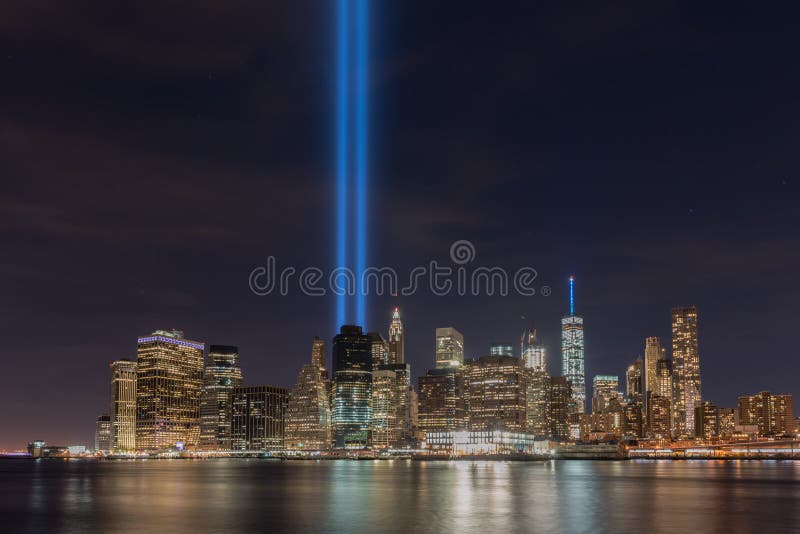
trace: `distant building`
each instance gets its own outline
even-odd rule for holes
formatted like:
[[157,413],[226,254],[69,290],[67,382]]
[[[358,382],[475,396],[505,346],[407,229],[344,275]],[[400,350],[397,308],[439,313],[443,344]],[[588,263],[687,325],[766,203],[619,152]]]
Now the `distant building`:
[[500,343],[492,343],[490,346],[490,355],[495,356],[509,356],[513,357],[513,346],[509,343],[502,342]]
[[234,389],[242,385],[243,379],[241,368],[239,362],[239,352],[236,346],[213,345],[209,346],[208,363],[205,368],[204,384],[201,396],[201,424],[200,447],[204,449],[219,449],[226,450],[231,449],[231,436],[232,398]]
[[550,395],[551,389],[550,378],[546,371],[541,367],[538,366],[534,368],[526,368],[527,377],[526,388],[526,431],[531,434],[537,437],[542,438],[549,436],[551,432],[550,415]]
[[464,361],[464,337],[459,331],[452,327],[436,328],[435,365],[437,369],[456,367],[463,365]]
[[491,430],[524,431],[526,426],[526,386],[525,373],[520,359],[507,356],[485,356],[468,362],[464,375],[467,411],[467,425],[469,430]]
[[371,443],[373,448],[380,449],[388,449],[398,441],[397,430],[397,417],[398,391],[396,385],[396,373],[391,370],[374,370],[372,374],[372,414]]
[[320,358],[320,353],[324,353],[324,345],[319,338],[315,338],[312,344],[311,362],[302,367],[289,397],[286,414],[285,445],[286,449],[303,450],[324,450],[330,447],[332,438],[331,429],[331,417],[328,385],[326,379],[327,372],[319,366],[324,363],[324,355]]
[[593,380],[592,412],[600,413],[604,412],[611,401],[615,399],[619,400],[620,394],[618,390],[619,386],[619,377],[615,375],[596,375]]
[[390,354],[390,348],[389,344],[380,333],[372,332],[367,334],[370,341],[370,348],[372,359],[372,369],[377,369],[380,365],[384,365],[389,362]]
[[335,447],[360,449],[369,445],[372,416],[372,356],[370,339],[359,326],[346,325],[341,327],[339,334],[334,337],[333,347],[334,378],[332,411]]
[[719,427],[720,437],[725,440],[731,440],[736,430],[738,416],[736,408],[719,408]]
[[430,370],[418,378],[418,428],[424,432],[460,430],[466,428],[466,418],[464,396],[463,369],[456,367]]
[[562,318],[561,327],[562,373],[569,383],[571,388],[570,413],[584,413],[586,408],[585,361],[584,326],[583,318],[575,315],[574,298],[574,276],[569,278],[570,300],[569,314]]
[[[390,447],[399,448],[410,446],[413,440],[413,432],[416,424],[417,412],[417,397],[411,382],[411,365],[407,363],[392,363],[378,366],[377,371],[391,371],[394,375],[394,401],[393,408],[395,412],[394,419],[394,429],[391,434]],[[373,407],[373,420],[375,416]]]
[[203,365],[205,344],[185,339],[182,332],[158,330],[149,335],[138,338],[136,446],[138,450],[154,450],[174,447],[180,442],[192,448],[198,444],[200,433],[200,400],[203,383]]
[[637,358],[627,369],[626,374],[626,399],[643,401],[643,362],[641,358]]
[[647,436],[656,439],[670,439],[671,435],[672,418],[671,413],[671,397],[662,396],[649,391],[647,395],[647,402],[646,411],[647,415],[646,420]]
[[570,435],[569,420],[569,403],[572,398],[570,382],[565,377],[558,376],[550,378],[549,412],[550,432],[550,436],[554,439],[568,439]]
[[231,439],[231,449],[241,451],[272,451],[284,449],[285,424],[286,412],[288,401],[288,389],[280,387],[263,385],[261,386],[242,386],[234,388],[232,398]]
[[624,416],[623,437],[633,439],[644,437],[644,422],[643,403],[640,398],[633,397],[626,400],[622,407],[624,411]]
[[695,407],[701,403],[701,384],[700,359],[698,345],[698,318],[696,306],[672,308],[672,342],[673,364],[673,403],[675,428],[673,430],[674,437],[689,437],[694,436],[695,427],[694,420]]
[[111,382],[110,393],[110,415],[112,427],[112,437],[111,450],[118,451],[134,451],[136,447],[136,397],[137,363],[126,359],[113,361],[110,365]]
[[404,351],[404,338],[403,327],[398,308],[395,308],[393,312],[392,319],[389,328],[389,337],[388,346],[389,350],[387,363],[392,364],[401,364],[405,362]]
[[757,394],[746,396],[740,396],[738,403],[739,425],[756,425],[760,436],[778,436],[792,434],[794,427],[793,398],[791,394],[774,395],[767,391],[763,391]]
[[697,439],[710,440],[718,439],[720,435],[720,412],[719,407],[709,402],[705,402],[695,407],[695,414],[694,418],[695,424],[695,436]]
[[644,393],[651,391],[656,394],[659,394],[657,390],[657,362],[662,359],[666,359],[665,350],[661,345],[658,337],[652,336],[646,338],[645,349],[644,367],[645,371],[644,376]]
[[539,342],[536,329],[532,329],[523,333],[521,341],[521,357],[526,368],[546,371],[547,367],[546,348]]
[[110,416],[105,414],[98,417],[96,421],[95,438],[94,448],[96,451],[109,452],[112,450],[112,425]]

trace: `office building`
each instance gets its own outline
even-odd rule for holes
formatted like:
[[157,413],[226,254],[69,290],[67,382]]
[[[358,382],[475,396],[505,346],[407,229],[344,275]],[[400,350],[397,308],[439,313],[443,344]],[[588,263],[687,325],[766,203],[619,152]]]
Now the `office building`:
[[487,430],[524,431],[526,426],[526,375],[520,359],[507,356],[493,356],[489,355],[473,360],[466,365],[464,377],[467,412],[467,426],[470,431]]
[[569,420],[570,411],[569,410],[570,402],[573,397],[571,391],[571,386],[566,377],[557,376],[550,378],[549,413],[550,430],[549,434],[554,439],[561,440],[568,439],[570,435]]
[[[394,375],[394,408],[395,412],[394,419],[394,430],[391,434],[390,447],[397,448],[411,446],[413,439],[413,433],[416,422],[417,406],[418,399],[411,383],[411,367],[409,363],[383,364],[376,371],[391,371]],[[375,416],[373,409],[373,421]]]
[[462,430],[466,428],[466,417],[464,397],[463,368],[453,367],[451,368],[433,369],[418,378],[418,426],[421,431],[425,432]]
[[621,395],[618,390],[619,386],[619,377],[615,375],[596,375],[593,380],[592,412],[603,413],[612,400],[616,399],[618,400]]
[[390,357],[390,348],[389,344],[380,333],[374,332],[366,334],[368,335],[370,342],[370,349],[372,357],[372,370],[377,369],[379,366],[388,364]]
[[241,368],[239,362],[239,352],[237,346],[211,345],[209,349],[208,360],[204,374],[204,384],[201,396],[201,421],[200,448],[207,450],[212,450],[216,449],[227,450],[231,449],[231,433],[232,397],[234,389],[242,385],[243,379]]
[[643,362],[641,358],[637,358],[627,369],[626,374],[626,399],[633,400],[643,401]]
[[372,415],[372,355],[370,339],[359,326],[344,325],[334,338],[333,348],[334,379],[332,409],[335,448],[359,449],[368,446]]
[[401,364],[405,362],[404,349],[404,336],[403,327],[398,308],[394,308],[391,322],[389,328],[389,337],[388,346],[389,350],[387,363],[392,364]]
[[134,451],[136,447],[136,391],[137,369],[136,362],[126,359],[115,360],[110,365],[111,382],[110,395],[110,410],[112,441],[110,450],[119,451]]
[[263,385],[261,386],[242,386],[234,388],[232,398],[231,437],[231,449],[238,451],[276,451],[284,448],[285,427],[286,413],[289,392],[286,388]]
[[324,356],[320,357],[320,353],[324,351],[324,345],[319,338],[315,338],[312,344],[311,362],[303,366],[298,375],[294,388],[291,392],[288,403],[286,414],[285,438],[284,442],[287,449],[300,450],[324,450],[330,447],[332,438],[331,429],[331,415],[328,384],[326,380],[327,373],[319,365],[324,363]]
[[495,356],[509,356],[513,357],[513,346],[509,343],[501,342],[499,343],[492,343],[490,346],[490,355]]
[[388,449],[398,442],[397,430],[398,402],[398,390],[396,386],[396,372],[386,369],[372,371],[372,409],[371,442],[373,449]]
[[521,341],[521,356],[526,368],[546,371],[547,360],[545,347],[541,344],[535,328],[524,332]]
[[200,401],[203,379],[204,344],[185,339],[182,332],[175,330],[169,331],[160,330],[138,339],[137,364],[137,399],[136,446],[138,450],[155,450],[176,447],[194,447],[198,445],[200,434]]
[[645,395],[649,391],[657,392],[657,365],[659,360],[666,358],[666,354],[665,349],[661,346],[659,337],[646,337],[644,364],[644,391]]
[[111,417],[105,414],[98,417],[96,421],[94,450],[98,451],[105,452],[110,452],[112,449],[112,426]]
[[575,315],[574,282],[574,277],[571,276],[569,280],[570,301],[569,314],[562,318],[561,329],[562,374],[569,381],[572,395],[569,409],[570,413],[584,413],[586,402],[585,372],[584,368],[585,360],[584,327],[583,317]]
[[646,435],[651,438],[658,439],[671,439],[672,418],[671,413],[671,397],[661,396],[650,390],[647,394],[646,411],[647,415],[646,422]]
[[549,436],[551,431],[550,418],[550,377],[542,367],[538,366],[534,368],[526,368],[527,377],[526,392],[526,432],[537,437],[543,438]]
[[452,327],[436,328],[435,359],[435,365],[437,369],[458,367],[464,364],[464,337],[459,331]]
[[720,411],[719,407],[709,402],[704,402],[695,407],[695,438],[705,440],[714,440],[720,438]]

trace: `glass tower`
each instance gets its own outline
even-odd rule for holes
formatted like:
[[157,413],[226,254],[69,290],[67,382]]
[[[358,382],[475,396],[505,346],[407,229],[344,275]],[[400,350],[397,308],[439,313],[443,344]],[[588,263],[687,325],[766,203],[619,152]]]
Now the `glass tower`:
[[568,315],[562,318],[561,325],[562,374],[571,385],[571,397],[569,405],[569,413],[585,413],[586,393],[584,362],[584,326],[582,317],[575,315],[574,304],[574,276],[569,278],[570,298],[570,311]]
[[459,331],[452,327],[436,328],[435,366],[437,369],[459,367],[464,364],[464,337]]
[[345,325],[340,328],[340,333],[334,337],[333,344],[334,385],[333,390],[333,419],[335,447],[359,449],[367,446],[369,442],[369,433],[372,417],[372,354],[370,337],[364,334],[360,326]]
[[204,384],[201,399],[201,425],[200,446],[205,449],[220,449],[227,450],[231,448],[231,432],[232,398],[234,388],[241,386],[243,381],[242,373],[240,368],[238,347],[233,346],[211,345],[209,349],[208,364],[205,369]]
[[112,441],[111,450],[128,451],[134,451],[136,447],[136,393],[137,363],[126,359],[122,359],[110,363],[111,379],[110,410]]

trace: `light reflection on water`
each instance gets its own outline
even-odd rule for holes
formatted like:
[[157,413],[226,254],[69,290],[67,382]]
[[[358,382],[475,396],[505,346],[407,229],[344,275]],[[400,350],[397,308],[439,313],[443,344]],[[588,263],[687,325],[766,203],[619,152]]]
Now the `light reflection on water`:
[[710,461],[550,462],[546,463],[366,461],[296,462],[221,459],[217,460],[103,461],[34,461],[12,460],[0,462],[0,515],[3,532],[431,532],[473,531],[494,532],[796,532],[800,522],[800,462],[716,462]]

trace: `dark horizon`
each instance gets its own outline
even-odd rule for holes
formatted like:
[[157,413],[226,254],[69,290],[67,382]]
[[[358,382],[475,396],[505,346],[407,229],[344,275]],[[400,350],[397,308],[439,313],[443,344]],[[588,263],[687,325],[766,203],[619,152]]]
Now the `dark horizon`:
[[[697,305],[703,398],[733,408],[737,396],[765,390],[800,395],[791,331],[800,290],[790,279],[800,266],[797,133],[800,106],[794,92],[800,81],[793,13],[745,7],[624,2],[608,7],[544,3],[494,10],[479,2],[407,2],[373,8],[368,263],[408,273],[414,265],[448,261],[450,244],[463,239],[475,244],[475,265],[535,268],[552,295],[369,297],[366,330],[386,333],[394,306],[401,307],[407,354],[415,378],[433,366],[434,328],[452,325],[464,334],[467,358],[487,353],[491,341],[517,343],[524,329],[535,326],[547,347],[550,371],[560,375],[559,320],[568,310],[567,279],[576,276],[576,312],[586,320],[586,384],[597,374],[624,375],[626,366],[644,351],[645,337],[658,335],[670,354],[670,308]],[[2,319],[6,334],[5,370],[0,378],[1,449],[16,449],[39,437],[55,444],[91,444],[95,418],[108,408],[108,363],[119,358],[136,359],[136,338],[157,329],[180,329],[192,340],[239,346],[245,383],[292,386],[317,334],[330,346],[335,321],[334,298],[252,294],[247,276],[273,255],[280,266],[334,266],[334,17],[329,5],[303,1],[277,6],[244,3],[120,7],[87,3],[38,6],[9,2],[0,20],[5,111],[0,121],[4,174],[0,230],[4,243]]]

